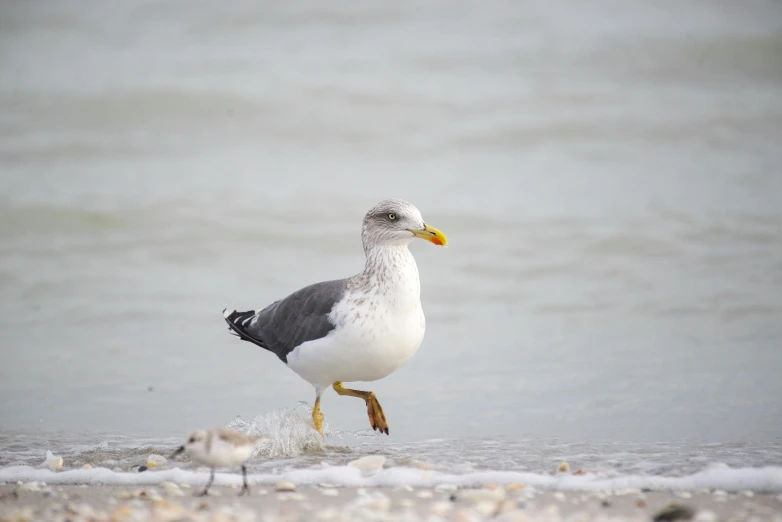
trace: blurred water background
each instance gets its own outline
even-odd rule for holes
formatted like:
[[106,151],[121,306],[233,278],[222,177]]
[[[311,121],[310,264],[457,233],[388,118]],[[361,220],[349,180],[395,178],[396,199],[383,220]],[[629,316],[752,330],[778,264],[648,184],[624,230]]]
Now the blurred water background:
[[[393,196],[411,200],[451,240],[448,250],[414,242],[428,327],[422,349],[402,370],[365,388],[377,391],[389,419],[393,442],[439,438],[508,440],[708,441],[780,444],[782,425],[782,3],[774,1],[507,1],[357,2],[24,1],[0,1],[0,431],[8,445],[31,436],[66,440],[96,432],[162,438],[313,401],[313,390],[269,353],[227,335],[220,310],[260,307],[314,281],[350,276],[364,267],[359,234],[362,214],[379,199]],[[364,404],[328,392],[322,405],[329,424],[345,431],[367,428]]]

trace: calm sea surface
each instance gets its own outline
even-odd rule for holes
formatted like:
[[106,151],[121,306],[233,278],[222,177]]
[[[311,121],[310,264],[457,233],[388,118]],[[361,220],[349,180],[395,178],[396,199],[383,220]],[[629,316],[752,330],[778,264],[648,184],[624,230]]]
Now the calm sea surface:
[[[389,419],[392,437],[371,442],[425,457],[433,439],[455,440],[453,448],[477,449],[465,441],[482,440],[491,448],[539,458],[545,441],[624,441],[639,456],[661,441],[669,457],[700,446],[685,439],[735,445],[730,457],[708,449],[706,459],[781,464],[782,405],[782,3],[769,1],[559,2],[188,2],[16,1],[0,1],[0,447],[7,465],[48,444],[72,453],[121,435],[125,445],[155,444],[188,431],[271,415],[313,400],[313,390],[272,355],[228,335],[220,310],[260,307],[314,281],[350,276],[363,268],[359,221],[374,202],[390,196],[411,200],[451,241],[447,250],[415,242],[428,329],[420,352],[393,376],[364,387],[378,393]],[[330,427],[353,434],[368,427],[363,403],[328,392],[322,406]],[[557,445],[551,461],[581,449]],[[603,456],[616,450],[597,445],[586,453]]]

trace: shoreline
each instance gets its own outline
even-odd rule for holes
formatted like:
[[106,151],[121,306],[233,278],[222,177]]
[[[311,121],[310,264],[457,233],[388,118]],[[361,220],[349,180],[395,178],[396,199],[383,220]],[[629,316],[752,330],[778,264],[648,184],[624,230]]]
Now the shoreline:
[[155,486],[126,486],[52,485],[33,483],[0,485],[0,521],[42,520],[105,520],[109,521],[140,520],[172,521],[177,520],[292,520],[345,521],[358,520],[470,522],[484,520],[506,522],[571,520],[576,521],[602,520],[648,521],[668,510],[667,520],[686,520],[676,515],[703,522],[725,520],[768,520],[782,522],[782,495],[773,493],[680,492],[645,492],[630,489],[619,491],[544,491],[518,484],[505,486],[491,485],[480,488],[460,488],[453,485],[444,485],[433,488],[393,487],[338,487],[327,484],[297,487],[291,483],[279,483],[273,486],[252,486],[250,496],[237,496],[240,489],[234,486],[214,486],[206,497],[196,496],[201,487],[165,482]]

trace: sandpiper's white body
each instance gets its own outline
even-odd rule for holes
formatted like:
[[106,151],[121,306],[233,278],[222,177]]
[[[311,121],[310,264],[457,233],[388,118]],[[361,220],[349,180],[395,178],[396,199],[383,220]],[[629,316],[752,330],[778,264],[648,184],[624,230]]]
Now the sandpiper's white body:
[[367,254],[367,264],[372,267],[352,280],[344,299],[336,304],[328,319],[337,327],[325,337],[304,343],[293,350],[288,356],[288,366],[304,379],[318,388],[325,388],[336,381],[374,381],[388,376],[407,362],[416,352],[422,343],[425,332],[425,319],[420,299],[419,273],[414,259],[406,244],[375,246]]
[[185,453],[199,463],[215,468],[222,468],[237,467],[246,463],[253,455],[259,441],[248,437],[242,439],[236,436],[237,441],[221,437],[219,429],[206,432],[199,432],[207,435],[185,444]]

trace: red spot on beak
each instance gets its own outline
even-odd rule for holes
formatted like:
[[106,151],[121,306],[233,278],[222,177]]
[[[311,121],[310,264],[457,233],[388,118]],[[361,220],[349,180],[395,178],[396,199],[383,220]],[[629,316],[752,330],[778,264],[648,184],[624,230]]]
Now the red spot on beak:
[[433,237],[429,240],[434,244],[442,247],[443,243],[440,239],[436,237]]

